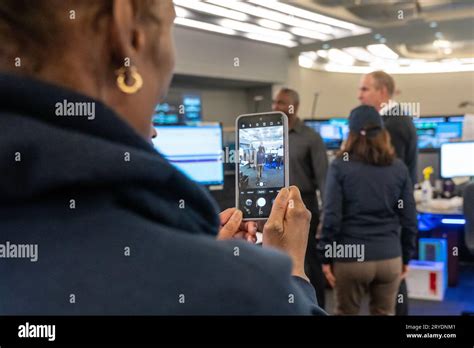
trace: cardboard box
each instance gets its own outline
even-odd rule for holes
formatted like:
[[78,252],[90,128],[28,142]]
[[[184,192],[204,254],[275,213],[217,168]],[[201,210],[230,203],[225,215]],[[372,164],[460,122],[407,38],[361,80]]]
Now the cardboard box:
[[443,301],[446,288],[446,282],[444,278],[446,277],[445,269],[446,265],[442,262],[412,260],[409,264],[410,269],[407,278],[408,297],[415,299],[432,300]]

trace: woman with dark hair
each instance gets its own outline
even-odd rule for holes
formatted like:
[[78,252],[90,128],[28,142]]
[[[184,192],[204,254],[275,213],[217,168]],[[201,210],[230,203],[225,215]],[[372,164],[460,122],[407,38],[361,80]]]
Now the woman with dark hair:
[[389,133],[385,130],[380,116],[374,108],[369,106],[359,106],[351,112],[349,120],[350,133],[346,142],[331,165],[327,176],[322,239],[318,247],[323,260],[323,271],[330,285],[335,288],[336,314],[343,315],[354,315],[359,313],[362,298],[368,292],[370,296],[370,313],[377,315],[391,315],[395,313],[396,296],[401,278],[406,276],[409,261],[414,251],[417,231],[416,212],[412,185],[407,167],[396,157],[390,141]]

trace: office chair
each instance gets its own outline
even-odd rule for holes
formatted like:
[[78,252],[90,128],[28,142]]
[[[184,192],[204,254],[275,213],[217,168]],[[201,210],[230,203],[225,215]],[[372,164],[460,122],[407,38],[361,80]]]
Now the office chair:
[[472,255],[474,255],[474,183],[470,183],[470,184],[466,186],[463,197],[464,197],[463,202],[463,209],[466,222],[465,227],[465,240],[466,246]]

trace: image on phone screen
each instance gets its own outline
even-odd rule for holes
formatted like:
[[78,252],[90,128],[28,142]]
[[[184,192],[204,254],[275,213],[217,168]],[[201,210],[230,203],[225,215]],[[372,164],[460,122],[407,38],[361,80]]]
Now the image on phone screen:
[[273,113],[245,115],[241,116],[237,119],[237,136],[238,162],[236,168],[236,186],[237,207],[242,210],[244,219],[265,219],[269,216],[274,200],[281,188],[288,186],[287,118],[283,113],[271,112]]

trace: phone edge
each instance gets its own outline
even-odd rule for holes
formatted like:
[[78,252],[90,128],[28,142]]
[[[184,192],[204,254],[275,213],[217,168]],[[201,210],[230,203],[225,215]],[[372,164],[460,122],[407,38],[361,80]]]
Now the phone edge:
[[[284,187],[289,187],[289,132],[288,119],[287,115],[280,111],[273,111],[269,112],[258,113],[242,114],[236,118],[235,125],[236,130],[235,135],[236,152],[239,153],[239,132],[238,123],[240,118],[250,116],[256,116],[258,115],[279,113],[283,116],[284,124],[284,141],[287,146],[285,146],[285,178]],[[237,159],[235,162],[235,208],[238,209],[239,207],[239,191],[238,187],[239,171],[239,162]],[[243,218],[243,221],[264,221],[269,218]]]

